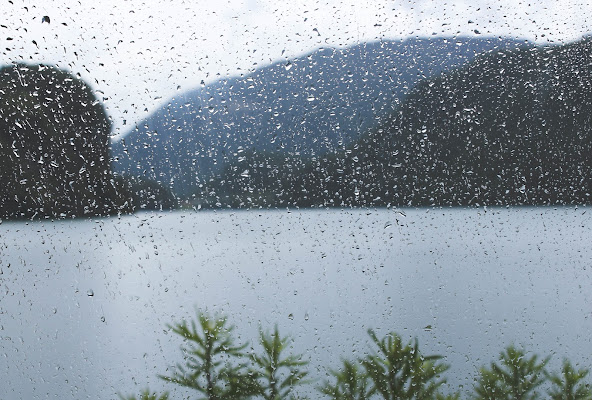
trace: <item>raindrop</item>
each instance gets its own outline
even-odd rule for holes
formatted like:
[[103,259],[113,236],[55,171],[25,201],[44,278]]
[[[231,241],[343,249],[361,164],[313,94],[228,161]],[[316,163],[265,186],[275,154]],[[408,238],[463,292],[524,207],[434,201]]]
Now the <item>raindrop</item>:
[[289,61],[288,61],[285,66],[286,71],[289,71],[292,67],[292,63]]
[[291,312],[288,316],[289,319],[292,320],[294,319],[294,316]]
[[[20,154],[19,156],[18,151],[16,147],[16,141],[13,141],[12,145],[12,149],[14,154],[17,158],[20,158]],[[17,124],[18,126],[18,123]]]
[[90,290],[87,290],[87,296],[92,297],[94,296],[94,291],[92,289],[88,289]]
[[49,24],[50,22],[50,17],[48,16],[43,16],[42,21],[42,23],[46,23],[45,22]]

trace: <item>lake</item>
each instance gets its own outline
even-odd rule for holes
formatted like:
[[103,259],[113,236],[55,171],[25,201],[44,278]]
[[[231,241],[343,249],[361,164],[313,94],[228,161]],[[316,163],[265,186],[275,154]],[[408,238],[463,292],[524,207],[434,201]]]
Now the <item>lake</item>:
[[590,211],[587,207],[458,209],[223,211],[140,213],[130,216],[74,221],[3,222],[0,226],[0,369],[3,373],[0,398],[106,399],[137,392],[148,386],[153,389],[171,388],[157,378],[157,374],[167,374],[167,368],[182,360],[179,338],[168,330],[166,325],[195,315],[195,308],[227,314],[241,341],[256,339],[259,326],[269,330],[277,323],[281,332],[294,338],[294,350],[306,354],[313,377],[324,378],[328,367],[339,367],[340,358],[365,354],[370,348],[366,329],[375,328],[381,335],[394,330],[407,339],[418,337],[423,354],[441,354],[452,367],[446,374],[452,391],[460,385],[470,389],[478,368],[494,359],[505,346],[514,343],[541,355],[553,355],[551,366],[556,367],[563,357],[592,368],[592,256]]

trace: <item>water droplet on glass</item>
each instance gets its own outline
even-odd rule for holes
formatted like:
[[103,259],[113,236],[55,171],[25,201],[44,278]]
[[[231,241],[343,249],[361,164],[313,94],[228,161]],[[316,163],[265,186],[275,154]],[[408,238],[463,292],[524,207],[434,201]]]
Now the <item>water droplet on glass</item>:
[[288,316],[289,319],[292,320],[294,319],[294,316],[291,312]]
[[87,290],[87,296],[91,297],[94,296],[94,291],[92,289],[88,289],[90,290]]

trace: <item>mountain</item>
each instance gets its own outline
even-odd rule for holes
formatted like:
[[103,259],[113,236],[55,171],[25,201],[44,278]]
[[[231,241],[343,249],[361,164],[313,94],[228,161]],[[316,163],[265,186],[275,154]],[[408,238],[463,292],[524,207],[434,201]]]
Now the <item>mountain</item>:
[[501,50],[481,55],[466,65],[420,82],[397,108],[344,150],[329,154],[306,157],[252,150],[243,153],[242,158],[226,166],[217,178],[208,182],[195,197],[195,203],[207,207],[416,206],[589,204],[592,196],[592,39],[586,38],[580,41],[560,46],[527,47]]
[[200,189],[211,177],[242,157],[242,152],[257,151],[307,157],[341,151],[398,107],[408,91],[421,80],[466,63],[479,54],[496,49],[517,48],[525,42],[502,39],[434,38],[366,43],[343,49],[325,48],[295,59],[270,65],[245,76],[220,80],[176,97],[139,124],[122,140],[112,144],[113,169],[121,174],[152,179],[170,187],[179,197],[186,197]]

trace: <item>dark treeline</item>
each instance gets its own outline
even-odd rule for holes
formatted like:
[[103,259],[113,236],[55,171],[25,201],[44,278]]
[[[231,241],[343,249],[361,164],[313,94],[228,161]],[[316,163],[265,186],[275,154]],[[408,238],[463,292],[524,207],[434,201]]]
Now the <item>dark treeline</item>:
[[251,151],[236,155],[238,161],[226,167],[224,171],[204,184],[202,190],[194,194],[192,202],[211,207],[362,206],[409,206],[586,204],[590,202],[592,170],[592,39],[561,46],[517,49],[484,54],[465,67],[419,83],[395,112],[345,150],[327,155],[308,157],[290,154]]
[[86,83],[68,73],[51,66],[17,64],[0,68],[0,218],[53,218],[104,215],[131,211],[144,207],[173,206],[173,200],[168,191],[157,184],[140,178],[126,179],[114,176],[111,171],[110,144],[111,124],[103,106]]
[[[417,339],[406,342],[395,331],[380,337],[372,330],[368,331],[373,347],[361,357],[342,360],[339,368],[326,368],[326,378],[322,382],[310,378],[307,362],[303,354],[290,354],[291,338],[280,335],[277,325],[272,332],[260,331],[258,348],[236,342],[232,327],[224,316],[211,316],[198,312],[196,320],[184,321],[168,326],[170,330],[182,338],[183,361],[167,369],[167,375],[158,376],[173,387],[187,388],[201,400],[219,400],[263,399],[269,400],[305,399],[304,392],[316,391],[318,398],[341,400],[458,400],[462,398],[478,400],[534,400],[546,398],[554,400],[592,400],[592,389],[587,381],[588,369],[575,367],[565,358],[560,372],[552,372],[547,367],[551,357],[541,358],[513,345],[506,347],[495,361],[481,367],[472,387],[451,388],[447,385],[446,373],[450,366],[442,361],[443,356],[422,354]],[[165,400],[169,398],[168,392],[159,394],[146,390],[140,395],[140,400]],[[136,400],[135,396],[119,396],[124,400]]]

